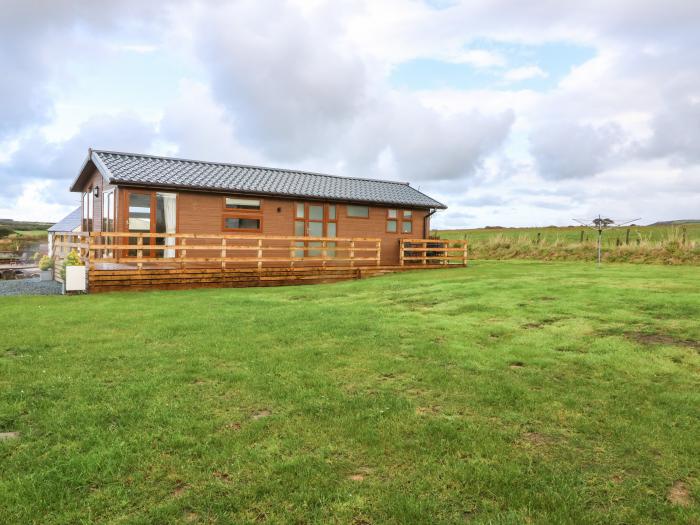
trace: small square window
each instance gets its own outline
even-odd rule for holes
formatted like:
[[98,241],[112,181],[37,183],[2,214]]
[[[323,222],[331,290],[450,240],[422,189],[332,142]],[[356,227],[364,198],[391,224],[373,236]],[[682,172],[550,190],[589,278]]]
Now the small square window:
[[305,216],[305,205],[302,203],[297,203],[296,206],[296,217],[299,218],[304,218]]
[[412,222],[410,221],[403,221],[402,224],[402,233],[412,233]]
[[398,215],[398,210],[394,209],[389,209],[388,212],[388,218],[392,219],[396,219]]
[[405,219],[409,219],[412,218],[412,211],[410,210],[404,210],[403,213],[403,215]]
[[388,220],[387,223],[387,232],[392,233],[396,233],[397,231],[397,221],[395,220]]
[[329,205],[328,208],[328,219],[331,220],[335,220],[336,218],[336,206],[334,205]]

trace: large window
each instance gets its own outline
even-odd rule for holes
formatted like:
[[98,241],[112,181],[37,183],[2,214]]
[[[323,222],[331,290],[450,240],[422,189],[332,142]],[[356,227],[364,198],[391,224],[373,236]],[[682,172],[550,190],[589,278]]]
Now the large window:
[[[102,196],[102,232],[114,232],[115,224],[115,200],[114,198],[115,194],[113,189],[108,191],[103,191]],[[113,237],[105,237],[103,240],[105,244],[113,244]],[[105,250],[104,255],[108,257],[114,256],[111,250]]]
[[387,216],[386,229],[387,233],[398,233],[400,228],[401,233],[412,233],[412,210],[387,209]]
[[347,205],[347,213],[348,217],[359,218],[369,218],[369,206]]
[[115,200],[114,198],[115,194],[113,189],[102,193],[103,198],[102,207],[102,231],[107,232],[114,232],[115,224]]
[[83,193],[82,212],[83,212],[82,227],[82,232],[89,232],[93,230],[93,202],[92,189],[89,189],[87,192]]

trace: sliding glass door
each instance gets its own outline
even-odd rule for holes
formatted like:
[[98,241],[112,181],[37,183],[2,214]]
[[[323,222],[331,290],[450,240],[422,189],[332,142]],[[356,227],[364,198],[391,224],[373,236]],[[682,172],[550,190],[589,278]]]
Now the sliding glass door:
[[[128,209],[127,222],[128,220],[128,231],[131,233],[149,233],[151,230],[151,197],[150,193],[141,193],[129,191],[127,195]],[[129,245],[138,245],[139,241],[138,237],[129,237]],[[149,246],[152,240],[146,237],[142,239],[141,244],[144,246]],[[138,256],[138,250],[129,250],[128,254],[131,258]],[[150,257],[150,250],[146,249],[142,249],[142,257]]]
[[[129,232],[138,233],[177,233],[177,195],[172,193],[150,192],[144,192],[129,190],[126,197],[127,205],[127,228]],[[142,243],[142,257],[175,257],[175,249],[151,250],[148,246],[175,246],[175,241],[174,237],[163,238],[144,237]],[[129,237],[129,244],[138,245],[138,237]],[[134,257],[138,255],[138,250],[129,250],[129,256]]]
[[[176,233],[176,221],[177,217],[176,210],[176,194],[164,193],[155,193],[155,199],[156,203],[155,210],[155,232],[172,234]],[[171,246],[175,246],[175,237],[159,237],[155,239],[157,245]],[[175,249],[167,248],[164,250],[156,250],[156,256],[161,257],[170,258],[175,257]]]

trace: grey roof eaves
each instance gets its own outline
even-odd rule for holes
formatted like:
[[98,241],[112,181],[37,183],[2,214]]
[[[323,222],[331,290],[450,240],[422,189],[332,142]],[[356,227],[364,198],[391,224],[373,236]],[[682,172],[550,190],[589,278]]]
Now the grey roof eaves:
[[[251,195],[288,197],[301,197],[314,200],[403,205],[409,205],[421,208],[430,208],[445,209],[446,206],[413,187],[409,183],[356,177],[345,177],[298,170],[196,160],[121,152],[89,149],[89,154],[78,177],[71,187],[71,191],[79,191],[78,184],[83,177],[87,176],[86,169],[90,162],[97,168],[105,179],[111,184],[136,187],[154,187],[174,189],[186,189],[196,191],[222,193],[232,192]],[[361,184],[365,182],[375,185],[385,185],[389,188],[394,185],[410,189],[408,196],[412,193],[419,199],[411,198],[407,199],[403,189],[397,193],[396,198],[389,198],[383,190],[372,198],[373,190],[358,191],[357,196],[306,193],[301,187],[296,191],[271,191],[266,187],[248,188],[219,185],[199,185],[193,181],[187,182],[175,178],[171,181],[165,180],[161,181],[135,178],[124,178],[111,171],[107,163],[99,155],[103,155],[108,159],[115,157],[126,157],[132,159],[142,159],[149,162],[160,161],[191,165],[197,167],[208,166],[218,169],[266,171],[273,173],[295,175],[329,180],[337,180],[341,184],[351,184],[355,181]],[[308,190],[315,189],[307,185]]]

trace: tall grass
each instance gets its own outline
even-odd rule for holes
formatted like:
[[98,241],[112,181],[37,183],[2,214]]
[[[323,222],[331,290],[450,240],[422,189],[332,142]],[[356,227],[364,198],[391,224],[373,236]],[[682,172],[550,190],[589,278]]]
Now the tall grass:
[[[593,261],[597,259],[597,234],[594,232],[582,241],[572,239],[570,235],[560,235],[534,236],[530,233],[515,235],[502,232],[495,232],[489,236],[477,236],[473,240],[468,233],[464,234],[462,241],[467,240],[471,259],[521,259]],[[603,260],[613,262],[676,264],[700,264],[700,242],[693,239],[689,240],[682,228],[673,227],[666,230],[661,238],[658,233],[638,231],[627,240],[620,241],[619,232],[607,232],[603,234]],[[442,232],[441,236],[449,238],[448,232]],[[458,239],[454,244],[462,244]]]

